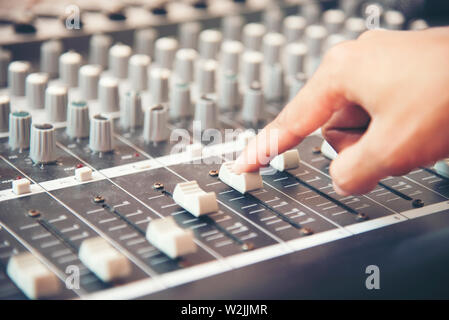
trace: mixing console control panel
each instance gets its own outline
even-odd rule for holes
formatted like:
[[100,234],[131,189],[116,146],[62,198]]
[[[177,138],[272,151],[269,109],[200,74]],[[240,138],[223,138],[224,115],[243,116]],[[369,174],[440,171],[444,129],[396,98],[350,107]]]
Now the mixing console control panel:
[[[139,298],[254,265],[262,268],[266,261],[362,234],[449,209],[449,163],[442,161],[434,167],[418,168],[404,176],[385,178],[370,194],[340,197],[333,189],[328,169],[334,153],[317,132],[297,147],[280,155],[259,172],[237,175],[232,170],[232,162],[256,132],[277,115],[283,106],[304,84],[317,67],[324,52],[340,41],[355,38],[367,28],[360,11],[364,6],[329,8],[329,3],[287,1],[261,6],[255,1],[227,1],[171,2],[167,5],[143,6],[137,3],[133,6],[91,8],[83,1],[81,30],[65,30],[55,7],[47,12],[44,3],[35,7],[33,19],[0,27],[2,49],[0,55],[0,129],[0,298],[60,299],[91,298]],[[394,29],[427,27],[423,20],[410,21],[398,11],[379,6],[382,11],[382,27]]]

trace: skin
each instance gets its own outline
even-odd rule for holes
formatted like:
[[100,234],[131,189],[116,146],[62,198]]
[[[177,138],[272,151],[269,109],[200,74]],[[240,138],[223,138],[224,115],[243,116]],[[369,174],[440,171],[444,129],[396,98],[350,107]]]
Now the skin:
[[[321,127],[323,135],[339,154],[331,164],[330,169],[335,191],[342,195],[367,193],[374,188],[379,180],[389,176],[402,175],[420,166],[428,165],[449,155],[449,28],[434,28],[422,31],[397,31],[375,30],[366,32],[357,39],[340,43],[329,50],[318,69],[292,101],[287,104],[274,121],[267,125],[249,144],[235,163],[234,169],[237,173],[253,171],[269,162],[265,161],[297,145],[309,134]],[[277,149],[268,138],[273,132],[277,134]],[[276,153],[270,152],[270,145]]]

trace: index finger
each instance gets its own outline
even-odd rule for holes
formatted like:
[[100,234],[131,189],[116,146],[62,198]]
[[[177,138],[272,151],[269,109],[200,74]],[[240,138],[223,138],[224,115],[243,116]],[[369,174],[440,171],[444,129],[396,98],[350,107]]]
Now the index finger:
[[234,164],[234,172],[248,172],[257,170],[260,166],[266,166],[273,157],[297,145],[307,136],[327,122],[335,111],[352,104],[346,96],[345,84],[348,77],[345,73],[350,72],[342,64],[343,60],[340,56],[346,54],[347,50],[340,44],[328,54],[316,72],[299,92],[294,99],[287,104],[277,117],[260,132],[254,140],[253,138]]

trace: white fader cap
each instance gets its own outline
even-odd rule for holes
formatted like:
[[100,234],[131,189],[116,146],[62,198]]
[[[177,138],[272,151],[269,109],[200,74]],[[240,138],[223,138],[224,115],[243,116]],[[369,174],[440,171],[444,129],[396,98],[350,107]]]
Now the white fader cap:
[[196,181],[190,181],[182,183],[178,183],[175,188],[173,194],[173,198],[175,202],[193,215],[197,217],[206,214],[218,211],[218,206],[216,198],[215,192],[206,192],[200,188]]
[[244,193],[262,188],[263,184],[262,178],[259,172],[247,172],[239,174],[235,173],[232,168],[235,162],[231,161],[222,164],[219,171],[219,177],[221,181],[240,192],[240,193]]
[[300,158],[299,153],[297,149],[291,149],[273,158],[270,163],[271,166],[279,171],[284,171],[288,169],[298,168],[300,162]]
[[149,223],[146,233],[146,237],[149,242],[172,259],[191,253],[195,252],[197,248],[194,239],[193,231],[190,229],[183,229],[178,226],[172,216],[167,218],[154,220]]
[[128,259],[112,246],[104,239],[100,237],[95,237],[83,241],[80,247],[79,253],[79,257],[83,264],[99,277],[102,281],[107,282],[128,276],[132,271],[130,263]]

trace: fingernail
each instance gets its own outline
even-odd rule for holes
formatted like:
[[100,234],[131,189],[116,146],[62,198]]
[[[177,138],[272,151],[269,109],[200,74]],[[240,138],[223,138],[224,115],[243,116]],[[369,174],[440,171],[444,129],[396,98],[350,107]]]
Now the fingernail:
[[339,194],[341,196],[348,196],[351,194],[343,190],[334,182],[333,183],[333,187],[337,194]]

